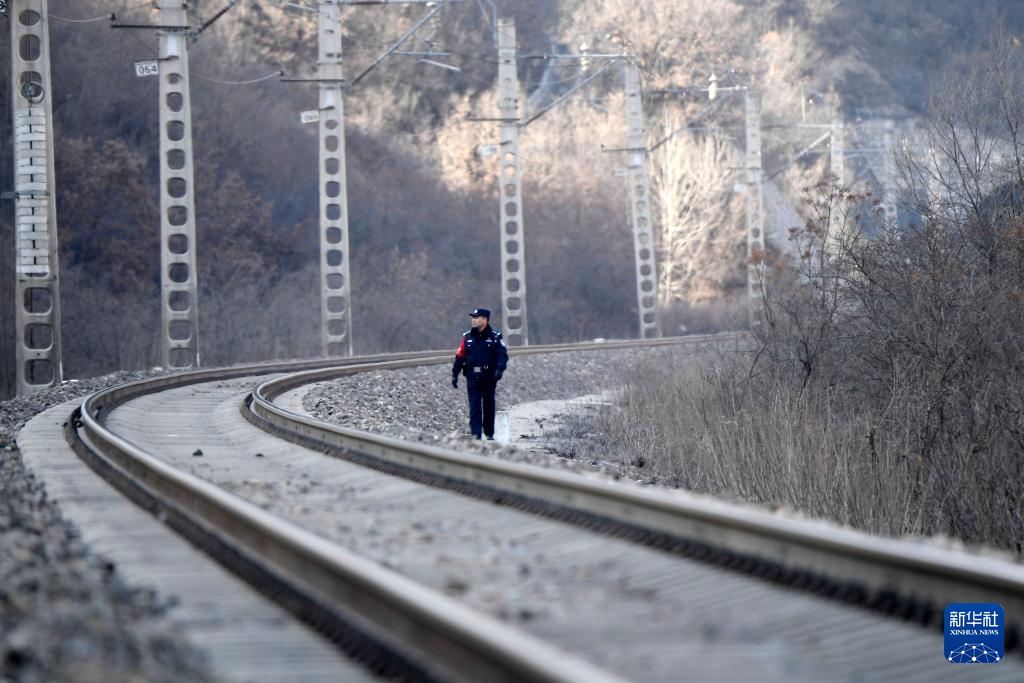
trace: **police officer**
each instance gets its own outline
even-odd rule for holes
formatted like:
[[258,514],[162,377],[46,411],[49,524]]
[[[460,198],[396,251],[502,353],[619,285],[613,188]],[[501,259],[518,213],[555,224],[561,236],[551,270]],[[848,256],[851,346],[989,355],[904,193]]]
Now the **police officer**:
[[480,438],[482,433],[489,439],[493,439],[495,414],[495,388],[507,365],[508,358],[506,345],[500,332],[489,325],[490,310],[476,307],[470,314],[472,328],[463,334],[452,368],[452,387],[458,388],[458,377],[460,372],[466,377],[469,405],[471,431],[475,437]]

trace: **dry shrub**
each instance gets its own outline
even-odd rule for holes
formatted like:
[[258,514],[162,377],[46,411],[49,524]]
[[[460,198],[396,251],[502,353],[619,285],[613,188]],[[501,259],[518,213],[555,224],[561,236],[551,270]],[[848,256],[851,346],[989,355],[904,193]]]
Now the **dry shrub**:
[[760,503],[791,506],[805,513],[888,534],[923,531],[924,524],[911,501],[913,485],[910,464],[900,451],[873,433],[870,420],[842,408],[836,395],[813,398],[796,384],[773,381],[764,376],[749,376],[752,353],[734,349],[686,361],[667,371],[662,363],[634,367],[620,391],[622,409],[603,412],[603,428],[611,437],[625,466],[637,467],[655,481],[700,492]]
[[754,330],[754,349],[733,349],[668,368],[663,364],[635,367],[622,382],[622,410],[606,412],[604,425],[626,460],[662,483],[759,502],[789,505],[801,511],[885,534],[942,534],[1019,551],[1024,537],[1024,392],[1024,364],[1020,340],[1024,338],[1024,260],[1024,232],[1019,219],[997,232],[992,249],[982,254],[964,234],[938,225],[900,231],[884,227],[876,240],[844,239],[832,256],[813,265],[827,231],[801,230],[795,238],[813,243],[801,265],[782,271],[767,285],[764,319]]
[[761,502],[787,504],[802,511],[885,534],[942,534],[1022,552],[1024,521],[1024,229],[1024,80],[1024,48],[1004,41],[995,44],[990,69],[938,89],[926,131],[928,154],[916,157],[906,146],[900,155],[906,205],[914,209],[913,219],[897,226],[870,210],[871,201],[826,182],[808,196],[812,219],[792,234],[798,258],[775,268],[764,284],[765,299],[752,349],[721,354],[707,363],[635,368],[623,384],[624,410],[606,414],[606,426],[628,459],[664,483]]
[[807,391],[798,381],[783,381],[768,374],[749,374],[755,353],[736,349],[688,360],[668,369],[661,362],[634,367],[623,380],[617,408],[601,413],[601,425],[625,467],[635,467],[651,481],[739,500],[790,507],[813,517],[825,518],[884,535],[950,535],[972,543],[982,543],[1019,551],[1022,539],[1020,450],[1007,442],[980,452],[951,448],[925,458],[919,453],[922,405],[906,396],[894,399],[877,411],[852,400],[850,393],[836,386]]

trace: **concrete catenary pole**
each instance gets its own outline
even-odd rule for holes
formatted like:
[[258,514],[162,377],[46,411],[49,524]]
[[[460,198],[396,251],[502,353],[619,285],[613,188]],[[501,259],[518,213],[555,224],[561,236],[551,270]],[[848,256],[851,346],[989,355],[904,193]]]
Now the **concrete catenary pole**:
[[515,20],[501,17],[498,21],[499,77],[500,149],[499,155],[500,236],[502,312],[506,338],[509,344],[527,346],[528,342],[525,259],[519,148],[520,103]]
[[763,182],[760,95],[752,89],[748,87],[745,91],[746,166],[747,173],[746,208],[748,258],[747,273],[748,297],[753,308],[761,303],[760,273],[763,263],[765,247],[764,229]]
[[47,2],[43,0],[12,0],[9,8],[13,57],[12,66],[16,232],[16,296],[15,307],[16,351],[16,391],[19,396],[29,395],[62,380],[58,238],[57,233],[53,138],[53,124],[49,54]]
[[342,47],[340,8],[336,2],[321,1],[319,5],[318,32],[319,130],[320,255],[321,291],[321,353],[325,356],[352,355],[353,351],[349,264],[349,206],[347,194],[345,121],[344,117]]
[[882,151],[883,157],[882,186],[882,207],[885,220],[890,224],[895,224],[898,219],[898,212],[896,196],[896,175],[895,158],[896,132],[894,123],[890,118],[884,121]]
[[835,254],[841,238],[839,233],[842,228],[844,207],[839,204],[840,191],[846,189],[845,156],[845,131],[843,122],[837,119],[832,121],[830,125],[830,172],[834,179],[836,192],[833,200],[829,218],[829,238],[826,247],[830,253]]
[[410,4],[433,6],[430,12],[395,44],[378,57],[346,86],[353,87],[385,58],[394,52],[423,25],[437,15],[446,0],[321,0],[317,3],[318,25],[318,68],[315,80],[319,86],[319,165],[321,308],[321,353],[325,356],[353,355],[349,239],[349,205],[347,191],[345,118],[343,96],[346,84],[343,78],[342,27],[340,6]]
[[160,67],[159,99],[161,195],[161,254],[162,352],[164,366],[172,368],[198,367],[200,363],[198,340],[198,276],[196,266],[196,233],[192,136],[189,77],[187,12],[184,0],[164,0],[157,4],[161,29],[158,34]]
[[847,183],[845,169],[845,129],[842,120],[833,120],[830,126],[830,172],[835,177],[837,186],[841,188],[845,188]]
[[636,273],[637,306],[640,339],[660,337],[658,313],[658,289],[648,175],[644,119],[639,68],[633,61],[623,61],[624,88],[627,123],[627,147],[629,160],[627,168],[633,232]]

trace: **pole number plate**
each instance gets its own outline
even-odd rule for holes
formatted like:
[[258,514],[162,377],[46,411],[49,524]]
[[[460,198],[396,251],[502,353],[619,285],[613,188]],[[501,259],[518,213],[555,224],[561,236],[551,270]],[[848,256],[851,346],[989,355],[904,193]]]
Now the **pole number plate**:
[[157,61],[147,61],[145,62],[137,62],[134,64],[137,77],[141,77],[154,76],[159,74],[159,67]]
[[311,123],[315,123],[320,121],[320,112],[317,110],[310,110],[308,111],[304,111],[300,113],[300,119],[301,123],[306,124]]
[[0,0],[0,14],[7,14],[7,4],[6,0]]

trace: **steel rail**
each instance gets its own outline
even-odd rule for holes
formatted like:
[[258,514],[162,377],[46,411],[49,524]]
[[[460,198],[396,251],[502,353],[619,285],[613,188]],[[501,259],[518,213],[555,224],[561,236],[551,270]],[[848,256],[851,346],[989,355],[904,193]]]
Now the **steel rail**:
[[[143,380],[101,391],[87,398],[68,422],[68,439],[88,465],[138,503],[198,545],[210,550],[216,559],[268,593],[282,593],[295,604],[288,607],[329,632],[354,630],[376,650],[403,661],[416,678],[431,680],[566,683],[622,683],[618,677],[388,570],[191,474],[178,470],[105,428],[102,419],[116,407],[144,395],[204,382],[297,371],[314,372],[326,366],[362,368],[418,365],[448,356],[448,352],[427,351],[328,360],[266,363],[196,371]],[[629,347],[629,342],[609,342],[607,348]],[[572,344],[533,349],[568,350]]]
[[158,501],[159,515],[185,515],[209,534],[229,543],[237,553],[247,554],[266,566],[282,581],[317,603],[331,608],[372,638],[444,680],[473,681],[541,681],[554,683],[613,682],[619,679],[463,605],[276,516],[193,475],[180,471],[106,430],[89,414],[87,404],[80,415],[80,440],[94,454],[107,457],[107,467],[116,467]]
[[[1018,647],[1024,613],[1024,566],[1012,562],[904,540],[881,538],[819,522],[785,518],[751,507],[729,504],[703,496],[609,481],[518,463],[486,458],[347,428],[291,412],[272,403],[276,397],[299,386],[359,372],[450,361],[449,355],[408,360],[373,362],[355,366],[309,370],[266,381],[254,390],[244,408],[254,422],[285,436],[397,474],[451,488],[505,502],[518,501],[522,507],[530,507],[661,547],[698,551],[697,555],[713,554],[713,560],[784,582],[809,586],[822,592],[940,626],[945,604],[963,602],[995,602],[1004,607],[1007,623],[1007,649]],[[550,347],[518,350],[518,354],[569,350]],[[618,348],[617,342],[600,345],[578,345],[570,348]],[[633,342],[634,347],[680,342],[676,341]]]
[[[271,400],[292,389],[306,384],[333,379],[350,374],[381,369],[397,369],[428,364],[438,364],[452,361],[454,355],[451,350],[420,352],[415,355],[395,354],[388,356],[366,357],[357,362],[329,365],[322,363],[308,370],[293,371],[274,381],[262,383],[252,394],[267,400]],[[717,334],[671,337],[649,340],[616,340],[567,344],[536,345],[509,349],[511,357],[578,351],[598,351],[637,348],[649,348],[710,343],[722,344],[736,342],[742,339],[743,335],[736,333]]]
[[359,364],[397,358],[415,358],[436,356],[441,351],[419,351],[396,354],[382,354],[329,359],[282,361],[267,362],[189,371],[136,381],[100,391],[89,398],[90,410],[94,414],[106,409],[110,409],[137,397],[170,389],[206,382],[244,377],[296,372],[306,370]]

